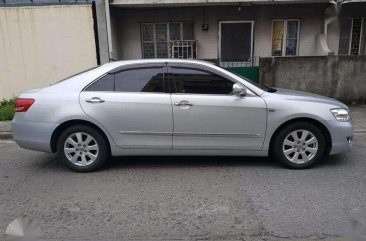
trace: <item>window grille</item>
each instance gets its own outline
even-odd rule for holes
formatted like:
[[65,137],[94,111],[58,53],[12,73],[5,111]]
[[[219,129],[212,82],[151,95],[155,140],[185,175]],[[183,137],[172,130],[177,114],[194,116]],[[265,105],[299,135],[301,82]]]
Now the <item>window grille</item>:
[[142,54],[143,58],[185,58],[192,59],[197,57],[197,42],[194,38],[194,24],[191,22],[162,22],[160,23],[142,23],[141,26],[142,50]]
[[169,58],[184,59],[196,59],[197,57],[197,40],[173,40],[169,42]]
[[361,18],[351,18],[347,19],[343,19],[341,22],[341,26],[339,44],[339,48],[338,53],[341,55],[359,55],[361,52],[361,48],[363,29],[363,19]]

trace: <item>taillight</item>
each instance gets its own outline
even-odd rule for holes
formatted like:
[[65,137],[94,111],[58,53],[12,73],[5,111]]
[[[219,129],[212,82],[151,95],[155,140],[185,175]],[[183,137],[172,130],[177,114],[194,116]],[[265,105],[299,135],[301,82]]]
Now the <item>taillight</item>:
[[16,98],[15,103],[15,112],[26,112],[31,106],[35,101],[34,99],[28,98]]

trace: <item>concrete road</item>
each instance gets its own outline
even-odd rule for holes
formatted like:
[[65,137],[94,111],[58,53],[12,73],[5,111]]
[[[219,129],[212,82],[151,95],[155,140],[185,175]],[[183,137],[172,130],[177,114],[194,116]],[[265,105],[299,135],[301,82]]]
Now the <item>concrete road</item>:
[[289,170],[283,168],[268,158],[170,157],[119,158],[111,160],[104,169],[96,173],[82,174],[73,173],[58,162],[55,156],[21,149],[13,142],[0,141],[0,240],[5,240],[4,231],[7,225],[16,218],[29,217],[39,224],[44,233],[44,240],[97,241],[138,240],[343,240],[341,236],[348,232],[351,221],[358,221],[360,226],[366,231],[366,133],[356,135],[353,151],[344,155],[327,158],[319,165],[310,170]]

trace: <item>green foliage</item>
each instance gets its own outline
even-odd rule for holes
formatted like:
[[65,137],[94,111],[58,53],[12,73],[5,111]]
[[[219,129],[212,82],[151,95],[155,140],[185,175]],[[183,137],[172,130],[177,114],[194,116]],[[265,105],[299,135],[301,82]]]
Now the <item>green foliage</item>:
[[0,121],[9,120],[11,120],[13,117],[15,112],[14,105],[15,99],[13,98],[14,99],[6,100],[4,98],[4,100],[0,102]]

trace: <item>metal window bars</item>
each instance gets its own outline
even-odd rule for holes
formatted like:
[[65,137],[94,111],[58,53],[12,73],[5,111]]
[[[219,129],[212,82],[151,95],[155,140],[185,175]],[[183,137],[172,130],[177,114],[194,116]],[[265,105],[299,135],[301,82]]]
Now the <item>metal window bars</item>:
[[251,56],[249,57],[244,57],[232,58],[224,59],[226,58],[221,58],[219,61],[219,65],[224,68],[243,67],[249,67],[258,66],[259,64],[259,57],[257,56]]
[[184,59],[196,59],[197,57],[197,51],[198,41],[196,40],[172,40],[170,41],[169,42],[169,58]]

